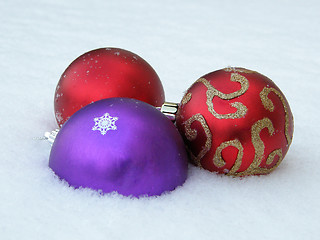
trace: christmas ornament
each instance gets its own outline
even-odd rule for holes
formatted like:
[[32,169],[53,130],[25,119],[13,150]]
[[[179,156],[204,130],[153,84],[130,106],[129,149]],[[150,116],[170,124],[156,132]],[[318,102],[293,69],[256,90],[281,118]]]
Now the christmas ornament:
[[132,195],[137,197],[143,195],[159,195],[165,191],[171,191],[186,181],[188,158],[182,138],[172,122],[159,111],[150,105],[137,100],[126,98],[108,98],[88,105],[77,112],[64,124],[60,131],[54,131],[54,139],[49,161],[49,166],[60,178],[64,179],[71,185],[75,187],[86,187],[98,190],[99,189],[106,193],[114,191],[127,196]]
[[104,48],[91,51],[84,54],[72,62],[62,75],[56,89],[54,104],[56,121],[60,127],[78,110],[92,102],[106,98],[117,97],[125,97],[138,99],[154,106],[161,106],[164,101],[164,93],[162,85],[158,76],[152,67],[143,59],[134,53],[118,48]]
[[241,68],[226,68],[208,74],[200,78],[188,89],[181,102],[176,118],[176,124],[185,141],[192,160],[195,164],[208,170],[233,176],[257,175],[270,173],[279,165],[286,154],[291,143],[293,134],[293,117],[288,103],[282,92],[271,80],[257,72]]

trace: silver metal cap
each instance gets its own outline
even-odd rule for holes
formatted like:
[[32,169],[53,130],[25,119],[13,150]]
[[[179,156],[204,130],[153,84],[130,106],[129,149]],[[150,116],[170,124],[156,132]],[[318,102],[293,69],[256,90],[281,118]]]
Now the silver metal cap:
[[56,129],[50,132],[45,132],[44,135],[45,139],[52,145],[54,142],[57,135],[59,131],[59,129]]
[[176,114],[178,110],[179,104],[175,103],[167,102],[163,102],[165,103],[161,106],[160,111],[165,115],[172,121],[174,122],[176,118]]

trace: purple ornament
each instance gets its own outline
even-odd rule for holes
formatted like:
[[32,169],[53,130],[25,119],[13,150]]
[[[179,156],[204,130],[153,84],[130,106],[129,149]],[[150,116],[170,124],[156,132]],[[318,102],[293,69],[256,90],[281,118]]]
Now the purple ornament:
[[49,166],[60,178],[64,179],[71,185],[75,187],[87,187],[92,189],[101,190],[105,193],[115,191],[126,196],[132,195],[137,197],[141,195],[159,195],[164,192],[173,190],[184,183],[187,177],[187,170],[188,160],[183,141],[174,124],[155,108],[148,104],[137,100],[125,98],[109,98],[88,105],[77,112],[63,125],[54,142],[50,153]]

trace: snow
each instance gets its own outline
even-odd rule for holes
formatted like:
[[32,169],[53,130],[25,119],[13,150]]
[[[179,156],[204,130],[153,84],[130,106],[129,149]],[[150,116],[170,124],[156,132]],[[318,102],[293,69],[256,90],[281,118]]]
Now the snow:
[[[127,0],[113,1],[16,0],[4,1],[0,1],[0,28],[1,110],[0,207],[0,239],[226,239],[318,239],[320,215],[320,186],[319,110],[320,36],[320,1],[291,1],[287,0],[251,1],[200,1],[185,0],[181,1],[131,1]],[[295,132],[291,149],[278,169],[266,176],[238,179],[218,175],[190,166],[188,179],[183,186],[168,194],[153,198],[131,199],[114,194],[102,196],[88,189],[75,190],[57,179],[48,167],[50,143],[33,139],[57,127],[54,116],[53,103],[54,92],[58,81],[65,68],[77,57],[90,50],[103,47],[119,47],[136,53],[152,65],[162,80],[165,89],[167,101],[180,102],[184,92],[196,79],[209,72],[229,66],[237,66],[255,70],[271,78],[286,95],[295,118]]]

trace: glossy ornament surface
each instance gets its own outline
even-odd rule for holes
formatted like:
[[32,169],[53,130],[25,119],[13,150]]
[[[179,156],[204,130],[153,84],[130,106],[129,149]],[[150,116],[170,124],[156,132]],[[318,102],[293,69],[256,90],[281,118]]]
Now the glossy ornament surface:
[[270,173],[279,165],[286,154],[292,141],[293,131],[293,117],[288,103],[285,97],[278,87],[268,78],[256,72],[242,68],[226,68],[208,74],[200,78],[188,89],[181,102],[176,118],[176,123],[179,130],[184,139],[194,164],[213,172],[223,173],[233,176],[257,175]]
[[100,190],[105,193],[116,191],[124,196],[132,195],[137,197],[143,195],[159,195],[164,192],[173,190],[184,183],[187,177],[188,159],[183,141],[174,124],[155,108],[148,104],[137,100],[125,98],[109,98],[92,103],[75,113],[63,126],[55,138],[50,155],[49,166],[61,179],[65,179],[69,184],[75,187],[85,187]]
[[56,89],[55,94],[54,106],[55,110],[55,115],[57,122],[60,127],[77,111],[83,107],[91,103],[102,99],[114,97],[122,97],[138,99],[154,106],[161,106],[165,100],[163,87],[157,74],[153,68],[143,59],[137,55],[129,51],[117,48],[101,48],[86,53],[79,57],[71,63],[62,75]]

